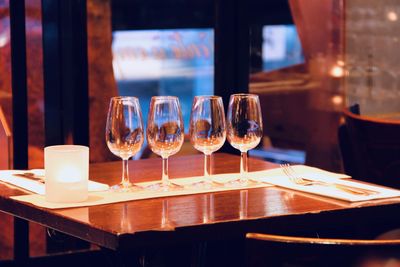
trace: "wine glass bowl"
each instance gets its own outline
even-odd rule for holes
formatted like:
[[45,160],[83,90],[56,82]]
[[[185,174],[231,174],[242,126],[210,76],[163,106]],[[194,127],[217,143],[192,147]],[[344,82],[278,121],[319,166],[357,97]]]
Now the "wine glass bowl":
[[110,131],[108,134],[107,143],[108,147],[113,154],[121,158],[129,158],[133,156],[139,152],[142,146],[144,137],[143,129],[137,128],[135,129],[122,129],[122,133],[117,131],[113,133]]
[[190,128],[189,133],[191,142],[195,149],[205,154],[204,161],[204,176],[205,178],[202,182],[193,184],[196,186],[200,185],[210,187],[214,182],[210,179],[211,169],[211,154],[222,147],[226,138],[226,128],[224,108],[221,97],[215,96],[196,96],[193,101],[190,122]]
[[226,138],[225,123],[224,117],[222,117],[223,122],[219,122],[211,124],[209,121],[200,119],[195,122],[191,126],[190,130],[191,142],[195,149],[206,154],[210,154],[218,150],[222,147],[224,143]]
[[167,157],[176,154],[180,150],[184,140],[184,133],[181,132],[181,129],[178,123],[174,121],[170,121],[159,125],[155,123],[148,126],[147,131],[149,145],[152,151],[156,154],[162,157]]
[[123,191],[133,191],[139,189],[139,187],[131,183],[129,179],[128,166],[128,159],[139,152],[144,142],[144,133],[142,115],[139,100],[135,97],[113,97],[110,101],[109,109],[107,117],[106,130],[106,142],[108,147],[113,154],[122,159],[123,163],[122,179],[121,183],[112,187],[114,190]]
[[[237,149],[242,152],[245,152],[256,147],[259,144],[262,137],[262,130],[260,134],[259,128],[261,127],[250,124],[253,122],[249,122],[247,126],[238,126],[238,128],[242,128],[250,127],[254,128],[254,130],[250,130],[245,133],[240,133],[242,132],[238,131],[229,135],[228,134],[228,139],[231,145],[236,149]],[[233,127],[232,132],[236,131]]]
[[233,181],[233,183],[238,183],[244,185],[248,184],[247,171],[247,154],[248,150],[255,148],[260,142],[263,135],[263,129],[261,109],[258,95],[251,94],[235,94],[230,96],[227,118],[227,139],[230,144],[241,152],[240,179]]
[[182,147],[184,140],[184,127],[180,105],[178,98],[173,96],[156,96],[151,98],[148,120],[147,131],[146,133],[149,147],[154,153],[162,157],[163,163],[162,179],[160,183],[153,184],[148,188],[162,191],[166,191],[180,189],[181,186],[174,184],[169,181],[168,170],[168,157],[177,153]]

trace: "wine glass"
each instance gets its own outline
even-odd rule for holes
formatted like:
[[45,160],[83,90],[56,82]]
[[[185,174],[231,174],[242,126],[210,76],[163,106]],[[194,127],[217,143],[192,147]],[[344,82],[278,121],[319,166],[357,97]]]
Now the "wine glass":
[[218,96],[196,96],[193,102],[190,121],[190,130],[189,130],[191,142],[194,148],[204,153],[204,180],[193,184],[193,186],[211,187],[214,182],[210,179],[211,169],[211,157],[212,153],[220,149],[224,144],[226,137],[226,131],[225,116],[222,98]]
[[113,190],[125,192],[134,191],[142,188],[131,183],[129,179],[128,166],[128,159],[138,153],[143,145],[144,137],[144,133],[142,115],[139,100],[135,97],[128,97],[123,96],[119,97],[112,97],[110,101],[106,127],[106,138],[107,146],[113,154],[121,158],[123,163],[122,174],[122,182],[112,187]]
[[241,152],[240,169],[240,178],[236,180],[228,182],[228,185],[234,185],[243,186],[248,184],[248,180],[247,173],[248,169],[247,160],[247,151],[256,147],[259,143],[263,135],[262,117],[259,99],[258,95],[250,94],[235,94],[230,96],[227,118],[227,138],[230,144]]
[[147,134],[147,138],[150,149],[156,154],[162,156],[162,178],[161,182],[150,185],[148,189],[152,189],[160,191],[167,191],[180,189],[183,187],[181,186],[170,182],[168,174],[168,157],[177,153],[181,148],[184,141],[184,127],[180,105],[178,98],[173,96],[155,96],[151,98],[150,108],[148,116]]

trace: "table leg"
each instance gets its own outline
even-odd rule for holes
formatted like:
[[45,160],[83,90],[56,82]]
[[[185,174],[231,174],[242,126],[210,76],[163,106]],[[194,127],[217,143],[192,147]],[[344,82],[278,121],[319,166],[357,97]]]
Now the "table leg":
[[15,261],[23,262],[28,260],[29,258],[29,222],[23,219],[16,217],[14,217],[14,257]]
[[55,253],[61,253],[69,251],[80,250],[86,250],[90,249],[90,243],[66,234],[60,232],[50,228],[47,228],[46,243],[46,251],[48,254]]
[[104,248],[101,248],[104,252],[107,257],[109,266],[122,267],[143,267],[147,266],[146,261],[145,255],[141,250],[139,253],[135,251],[116,251]]
[[103,248],[107,256],[110,266],[127,267],[127,266],[149,267],[157,266],[170,267],[188,266],[197,267],[201,267],[205,266],[205,248],[206,250],[205,242],[197,244],[173,245],[154,247],[150,247],[138,249],[133,247],[132,250],[116,251]]

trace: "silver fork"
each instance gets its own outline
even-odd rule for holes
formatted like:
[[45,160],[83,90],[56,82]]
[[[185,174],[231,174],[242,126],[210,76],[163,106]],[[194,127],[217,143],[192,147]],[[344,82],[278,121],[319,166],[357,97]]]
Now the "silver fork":
[[355,194],[368,196],[369,195],[378,193],[378,192],[371,190],[340,184],[313,180],[301,177],[289,164],[281,164],[280,166],[283,171],[285,174],[293,183],[304,186],[318,185],[329,186],[334,187],[345,192]]

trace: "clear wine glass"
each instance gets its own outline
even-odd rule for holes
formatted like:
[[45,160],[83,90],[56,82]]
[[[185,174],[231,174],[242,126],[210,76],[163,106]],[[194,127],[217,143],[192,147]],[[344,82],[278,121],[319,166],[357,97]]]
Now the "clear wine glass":
[[111,98],[108,112],[106,128],[106,138],[107,146],[113,154],[121,158],[123,163],[122,174],[122,182],[112,187],[112,189],[125,192],[134,191],[142,188],[130,182],[128,170],[128,159],[139,152],[143,144],[144,138],[144,133],[142,115],[139,100],[135,97],[124,97],[115,97]]
[[212,153],[220,149],[224,144],[226,137],[226,129],[225,116],[222,98],[218,96],[196,96],[193,101],[190,122],[190,130],[189,130],[191,142],[194,148],[204,153],[204,180],[193,184],[193,186],[210,187],[218,185],[210,179],[211,173],[211,157]]
[[247,175],[248,170],[247,159],[247,151],[254,148],[259,144],[263,134],[262,116],[259,99],[258,95],[250,94],[235,94],[230,96],[227,118],[227,138],[230,144],[241,152],[240,169],[240,178],[236,180],[228,182],[228,185],[239,185],[237,186],[247,185],[249,181]]
[[180,105],[178,98],[173,96],[156,96],[151,98],[150,108],[148,116],[147,135],[148,144],[151,150],[156,154],[162,156],[162,178],[161,182],[150,185],[148,189],[152,189],[160,191],[167,191],[180,189],[183,187],[181,186],[170,182],[168,172],[168,157],[177,153],[181,148],[184,141],[184,127]]

